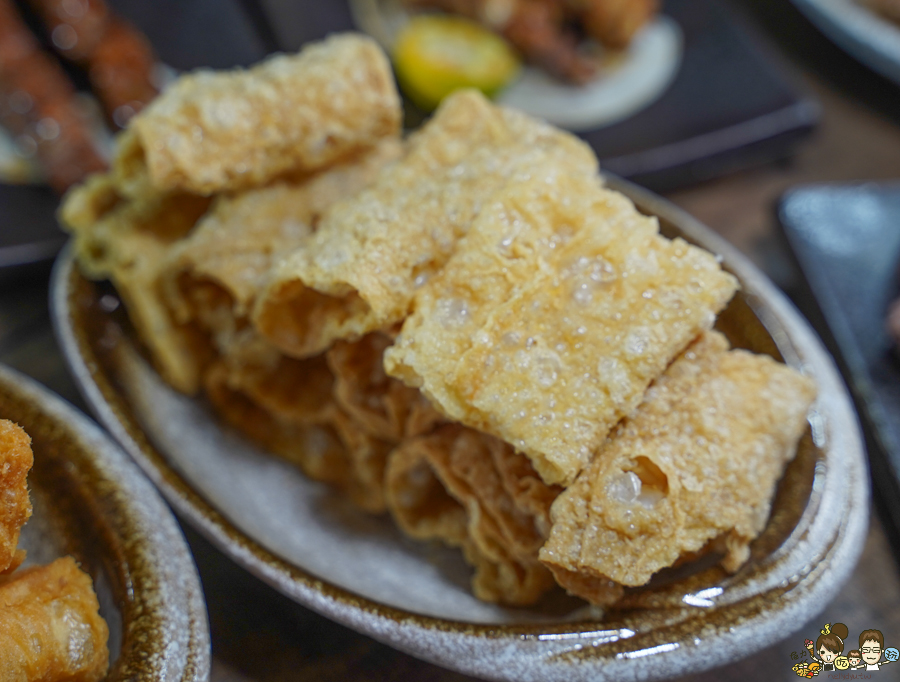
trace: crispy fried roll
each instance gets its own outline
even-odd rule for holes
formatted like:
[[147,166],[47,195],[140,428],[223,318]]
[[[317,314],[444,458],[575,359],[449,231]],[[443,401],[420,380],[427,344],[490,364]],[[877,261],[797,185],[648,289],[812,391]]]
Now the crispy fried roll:
[[33,456],[31,448],[31,439],[22,428],[8,420],[0,419],[0,498],[3,502],[0,506],[0,574],[15,569],[24,558],[24,551],[16,549],[21,528],[31,515],[32,509],[29,497],[26,478],[33,464]]
[[64,557],[47,566],[30,567],[0,578],[0,681],[5,682],[94,682],[103,678],[107,673],[109,654],[107,647],[108,627],[99,614],[99,605],[89,576],[82,572],[71,557]]
[[132,120],[113,162],[122,191],[130,195],[148,183],[159,189],[188,191],[201,194],[236,190],[261,185],[287,172],[312,171],[399,133],[401,112],[389,62],[374,40],[347,33],[308,46],[296,56],[277,55],[250,69],[224,72],[199,71],[181,78]]
[[596,176],[596,160],[590,149],[575,137],[510,110],[495,107],[477,93],[468,90],[448,97],[431,120],[409,139],[409,151],[403,159],[384,170],[373,186],[353,199],[339,204],[324,217],[318,231],[306,247],[284,261],[274,274],[273,281],[257,305],[254,320],[260,331],[287,354],[303,357],[323,351],[336,339],[353,338],[394,325],[406,316],[416,288],[441,269],[476,215],[506,183],[523,180],[550,163],[577,175]]
[[500,440],[457,425],[444,425],[430,435],[407,440],[389,456],[387,479],[388,505],[397,523],[410,536],[421,539],[437,538],[452,546],[461,546],[467,561],[476,568],[472,589],[480,599],[520,605],[533,603],[554,584],[537,560],[537,552],[547,536],[549,525],[549,508],[560,489],[543,483],[525,458]]
[[371,182],[382,167],[399,156],[401,149],[399,141],[387,138],[374,149],[312,176],[296,182],[281,182],[231,195],[220,195],[190,236],[175,246],[168,255],[162,278],[166,299],[179,323],[195,322],[214,335],[220,348],[227,343],[229,336],[247,325],[246,318],[274,263],[301,246],[314,229],[322,213],[335,202],[355,194]]
[[598,451],[590,465],[552,505],[552,532],[539,557],[570,592],[601,604],[617,597],[614,584],[631,586],[644,585],[656,571],[675,563],[683,555],[699,551],[710,541],[722,537],[727,551],[722,565],[733,572],[749,558],[749,544],[766,525],[774,489],[805,428],[807,411],[816,393],[811,380],[771,358],[738,350],[728,351],[724,337],[714,332],[703,335],[657,380],[634,415],[623,422]]
[[159,277],[167,255],[173,244],[185,236],[208,207],[209,199],[185,193],[154,193],[128,201],[119,196],[109,175],[92,177],[87,183],[74,189],[67,195],[60,213],[61,223],[74,234],[75,252],[82,270],[87,275],[97,279],[110,278],[126,305],[129,316],[144,343],[150,351],[155,365],[162,376],[175,388],[186,393],[195,393],[199,386],[199,374],[210,352],[205,338],[189,327],[175,321],[162,298]]
[[615,424],[635,409],[648,385],[701,330],[709,328],[738,285],[734,278],[721,270],[713,255],[679,240],[671,241],[658,235],[657,220],[641,215],[625,196],[602,188],[596,179],[535,172],[535,176],[499,193],[478,217],[442,271],[416,293],[413,313],[406,321],[396,342],[385,354],[386,372],[420,388],[450,418],[503,438],[527,455],[546,482],[569,484]]

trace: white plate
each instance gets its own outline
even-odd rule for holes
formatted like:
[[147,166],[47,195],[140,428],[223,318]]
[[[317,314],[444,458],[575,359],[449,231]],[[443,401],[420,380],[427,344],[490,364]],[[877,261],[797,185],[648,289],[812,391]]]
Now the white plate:
[[824,33],[837,44],[874,70],[900,84],[900,26],[880,16],[855,0],[793,0],[794,4]]
[[[498,95],[497,101],[543,119],[555,125],[578,132],[584,132],[607,126],[631,116],[657,100],[666,90],[677,74],[681,63],[683,43],[681,30],[675,21],[666,16],[658,16],[639,31],[626,50],[603,66],[596,80],[583,86],[570,85],[553,78],[538,68],[524,67],[518,79]],[[349,0],[354,21],[359,29],[370,34],[389,52],[399,31],[410,18],[397,0]]]
[[336,495],[218,424],[204,401],[184,398],[163,384],[143,358],[120,311],[109,313],[110,294],[79,276],[68,252],[62,255],[53,274],[51,305],[60,345],[77,383],[96,415],[153,480],[174,507],[232,559],[291,598],[339,622],[414,655],[463,672],[492,679],[543,681],[655,679],[713,667],[746,655],[792,633],[850,574],[862,550],[868,516],[868,479],[859,429],[844,385],[823,345],[785,297],[734,248],[672,205],[632,185],[610,179],[610,185],[627,193],[644,212],[659,216],[665,235],[680,235],[722,256],[724,265],[740,279],[742,290],[720,319],[722,330],[743,347],[778,354],[810,374],[820,386],[811,429],[784,478],[767,529],[753,545],[753,559],[740,573],[729,577],[716,567],[698,568],[650,588],[631,593],[621,608],[604,616],[559,593],[527,611],[480,603],[468,593],[467,571],[455,553],[408,541],[387,520],[358,513]]

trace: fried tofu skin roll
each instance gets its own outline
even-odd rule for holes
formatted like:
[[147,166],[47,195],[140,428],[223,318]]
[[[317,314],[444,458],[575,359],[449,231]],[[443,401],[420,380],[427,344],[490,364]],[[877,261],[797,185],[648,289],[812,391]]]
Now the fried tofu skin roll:
[[561,489],[543,484],[526,458],[498,439],[458,425],[443,425],[427,436],[406,440],[389,457],[386,486],[388,505],[400,528],[412,537],[420,539],[439,539],[449,545],[462,548],[465,558],[476,569],[472,581],[473,591],[480,599],[514,605],[531,605],[554,585],[552,577],[537,560],[537,552],[549,533],[549,508]]
[[146,195],[129,200],[122,196],[111,176],[107,174],[94,176],[66,195],[59,215],[61,224],[74,235],[74,249],[81,271],[92,279],[110,279],[125,303],[131,321],[151,354],[155,366],[166,381],[180,392],[194,394],[200,386],[200,373],[210,353],[206,339],[188,326],[176,322],[163,298],[160,279],[169,252],[177,242],[186,236],[209,206],[209,198],[181,192],[165,193],[149,191]]
[[464,91],[448,96],[432,119],[409,138],[407,155],[385,169],[371,187],[327,212],[308,246],[283,261],[273,273],[272,281],[256,306],[254,321],[259,331],[287,354],[302,358],[324,351],[336,340],[358,338],[369,332],[387,329],[407,316],[416,289],[442,268],[475,217],[507,183],[517,182],[549,164],[560,166],[575,175],[597,176],[597,160],[589,147],[573,136],[516,112],[494,106],[475,91]]
[[31,439],[22,428],[8,420],[0,419],[0,498],[3,502],[0,506],[0,574],[14,570],[24,558],[24,551],[16,549],[21,528],[31,515],[32,509],[29,497],[26,478],[33,464],[33,456],[31,448]]
[[297,55],[277,55],[249,69],[226,72],[198,71],[179,79],[132,120],[119,145],[113,164],[119,186],[130,196],[148,184],[159,190],[179,190],[205,195],[262,185],[288,172],[313,171],[377,143],[381,138],[400,134],[401,109],[388,58],[373,40],[356,34],[344,34],[309,45]]
[[721,565],[734,572],[749,558],[749,543],[762,531],[767,521],[775,488],[805,429],[807,412],[815,396],[813,381],[771,358],[738,350],[728,351],[725,338],[714,332],[705,334],[684,353],[649,390],[637,412],[616,429],[577,480],[556,499],[551,510],[552,527],[549,540],[540,551],[540,560],[552,570],[558,582],[572,593],[601,605],[615,601],[624,586],[646,585],[653,574],[718,539],[727,549]]
[[569,485],[614,425],[637,407],[648,385],[702,331],[710,327],[737,287],[735,278],[722,270],[713,255],[682,241],[660,237],[656,219],[641,215],[625,196],[602,187],[598,180],[535,168],[533,176],[495,195],[473,224],[441,272],[417,291],[411,316],[405,321],[395,344],[385,354],[386,372],[421,390],[449,418],[501,438],[528,456],[546,483]]
[[71,557],[64,557],[46,566],[24,568],[11,575],[0,577],[0,682],[92,682],[102,679],[107,673],[109,657],[107,643],[109,634],[107,625],[99,614],[99,605],[89,576],[80,570]]
[[357,193],[372,182],[382,168],[401,154],[402,146],[397,139],[388,138],[372,149],[312,175],[293,181],[280,181],[264,187],[219,196],[188,237],[175,245],[167,256],[161,279],[164,295],[177,321],[182,324],[195,323],[211,334],[220,353],[226,353],[231,336],[249,324],[248,317],[255,301],[267,282],[270,268],[287,254],[300,248],[313,232],[322,214],[334,203]]

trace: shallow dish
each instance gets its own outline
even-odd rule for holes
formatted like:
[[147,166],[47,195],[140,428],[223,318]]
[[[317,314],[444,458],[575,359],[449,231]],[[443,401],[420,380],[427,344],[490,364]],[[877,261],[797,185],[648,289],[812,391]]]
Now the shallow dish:
[[20,536],[20,546],[28,551],[25,565],[48,563],[61,556],[72,554],[92,577],[103,617],[110,627],[110,669],[107,680],[202,682],[210,677],[210,644],[206,612],[198,575],[185,540],[170,510],[132,461],[89,419],[29,378],[0,365],[0,416],[20,424],[33,439],[34,466],[28,478],[34,512]]
[[848,577],[862,550],[868,515],[868,479],[858,424],[845,389],[831,359],[811,329],[781,293],[735,249],[693,219],[656,196],[627,183],[610,178],[609,184],[630,196],[643,212],[659,217],[664,234],[683,237],[722,256],[724,266],[738,277],[743,289],[720,318],[719,328],[738,346],[771,354],[809,373],[820,386],[809,429],[781,483],[766,531],[753,545],[751,562],[733,577],[714,567],[697,565],[659,577],[651,588],[631,592],[620,607],[603,615],[558,594],[529,610],[504,608],[478,602],[469,594],[464,567],[455,554],[404,540],[388,520],[358,513],[322,486],[219,426],[204,402],[183,397],[162,384],[143,357],[111,288],[87,282],[78,274],[67,251],[56,264],[50,303],[60,345],[84,396],[100,420],[149,475],[173,506],[230,557],[289,597],[337,621],[416,656],[475,676],[509,680],[655,679],[713,667],[752,652],[788,635]]
[[900,26],[880,16],[856,0],[793,0],[794,4],[827,36],[845,50],[870,67],[900,85]]

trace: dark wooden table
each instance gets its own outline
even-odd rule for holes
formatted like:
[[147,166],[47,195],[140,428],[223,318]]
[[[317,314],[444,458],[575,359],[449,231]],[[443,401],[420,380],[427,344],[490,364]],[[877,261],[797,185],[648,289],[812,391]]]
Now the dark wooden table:
[[[785,0],[744,0],[742,4],[779,48],[823,105],[821,127],[785,161],[736,172],[724,177],[668,194],[669,198],[735,243],[787,291],[793,292],[798,276],[781,240],[773,216],[773,204],[785,189],[806,182],[900,178],[900,88],[873,74],[827,41]],[[184,529],[197,560],[206,593],[213,640],[213,679],[217,682],[252,680],[260,682],[350,680],[432,680],[444,682],[469,678],[414,659],[331,622],[295,604],[241,570],[190,529]],[[819,609],[811,611],[798,633],[746,659],[737,654],[733,664],[682,680],[794,680],[792,653],[802,651],[804,638],[814,637],[825,622],[841,621],[849,627],[852,637],[863,629],[880,628],[888,646],[900,646],[900,568],[882,523],[873,512],[864,553],[850,581]],[[47,307],[47,272],[39,272],[26,279],[0,280],[0,361],[24,371],[84,409],[53,340]],[[888,668],[872,675],[897,680],[898,672]]]

